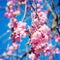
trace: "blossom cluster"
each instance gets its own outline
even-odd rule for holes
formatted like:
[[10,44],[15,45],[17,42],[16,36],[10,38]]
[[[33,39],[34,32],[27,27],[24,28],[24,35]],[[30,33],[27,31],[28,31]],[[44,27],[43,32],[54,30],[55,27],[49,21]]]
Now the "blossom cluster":
[[58,34],[56,32],[55,36],[55,40],[56,42],[60,42],[60,38]]
[[[10,29],[11,28],[13,32],[11,35],[11,37],[13,40],[13,42],[17,42],[21,40],[19,39],[26,37],[26,23],[21,21],[17,22],[15,18],[14,20],[13,18],[8,25]],[[12,20],[14,21],[12,22],[11,23]]]
[[19,44],[13,43],[12,46],[9,47],[7,52],[5,52],[4,51],[3,56],[8,57],[6,56],[12,55],[13,51],[14,52],[17,48],[18,50]]
[[[17,48],[18,50],[19,44],[16,43],[19,42],[20,42],[22,38],[25,38],[28,33],[30,35],[29,40],[30,38],[29,43],[30,45],[31,43],[31,53],[29,54],[29,58],[32,60],[39,60],[40,54],[42,52],[43,52],[45,57],[46,56],[48,55],[58,53],[56,54],[60,53],[59,49],[58,48],[54,48],[53,50],[53,47],[51,43],[48,42],[52,40],[51,30],[50,27],[48,27],[46,23],[47,21],[47,13],[43,8],[43,6],[39,3],[43,1],[41,0],[37,0],[37,1],[38,1],[36,5],[36,1],[36,0],[34,0],[33,0],[34,4],[32,2],[32,6],[27,6],[27,8],[32,8],[33,6],[34,10],[32,9],[33,10],[31,14],[32,24],[31,25],[33,26],[28,26],[27,30],[28,29],[27,31],[26,28],[27,23],[26,23],[22,21],[18,21],[16,18],[16,16],[20,14],[21,12],[19,7],[17,7],[23,5],[21,4],[26,4],[27,0],[11,0],[7,2],[6,12],[7,11],[5,14],[6,17],[10,19],[10,23],[9,21],[8,26],[11,30],[12,31],[11,35],[12,41],[13,42],[11,46],[9,47],[7,52],[2,54],[5,55],[11,55]],[[59,42],[60,40],[60,36],[59,38],[58,34],[55,34],[56,42]],[[52,60],[52,56],[48,57],[51,59],[49,60]]]
[[[19,21],[14,17],[20,14],[20,9],[17,7],[15,7],[16,3],[18,3],[18,1],[12,0],[10,1],[8,1],[7,4],[7,12],[5,13],[6,17],[10,18],[10,23],[9,21],[8,27],[12,29],[11,30],[14,32],[11,34],[12,39],[13,37],[13,42],[18,42],[16,41],[21,40],[19,39],[26,36],[25,30],[26,32],[26,23],[21,21],[17,22]],[[24,32],[24,36],[23,34]]]
[[[8,27],[11,29],[12,33],[11,35],[12,41],[13,42],[11,46],[9,47],[7,52],[2,54],[4,55],[2,56],[6,55],[6,56],[10,55],[16,50],[19,48],[19,44],[16,44],[22,40],[20,39],[26,37],[26,23],[22,21],[19,21],[18,23],[18,21],[15,17],[20,14],[20,10],[17,5],[17,8],[16,6],[16,2],[18,6],[19,5],[20,7],[19,0],[11,0],[7,2],[6,12],[7,11],[5,14],[6,17],[10,19],[10,22],[8,23]],[[25,2],[25,0],[21,1],[20,2],[20,3]]]
[[[40,4],[37,4],[36,7],[37,7],[37,11],[34,11],[32,12],[31,17],[32,17],[32,27],[27,28],[29,29],[29,32],[31,37],[30,37],[30,41],[29,42],[32,45],[31,51],[32,51],[31,54],[29,55],[29,57],[31,60],[39,60],[40,54],[42,52],[44,53],[44,56],[50,55],[50,54],[60,53],[59,49],[58,48],[55,48],[55,50],[53,50],[53,45],[51,43],[48,42],[52,40],[51,29],[46,25],[46,21],[47,21],[47,14],[46,11],[44,11],[42,6]],[[58,37],[55,38],[58,39],[56,40],[57,41],[57,40],[60,41],[60,38]],[[50,60],[52,60],[52,58],[50,58],[49,56]],[[35,6],[34,6],[35,7]],[[53,52],[54,51],[54,52]]]
[[[32,52],[36,55],[33,55],[36,57],[32,57],[35,59],[33,60],[38,60],[40,55],[40,52],[43,52],[49,54],[47,53],[51,52],[52,48],[52,45],[47,43],[49,42],[47,41],[50,41],[52,37],[50,33],[51,33],[51,31],[49,27],[45,24],[47,19],[47,14],[46,16],[45,12],[40,11],[39,14],[37,11],[37,15],[38,15],[36,18],[36,14],[35,16],[36,12],[35,14],[33,11],[32,16],[34,16],[32,20],[32,27],[29,27],[29,32],[31,32],[30,35],[31,33],[30,43],[32,46],[32,50],[31,48]],[[34,17],[35,17],[35,18],[34,19]]]

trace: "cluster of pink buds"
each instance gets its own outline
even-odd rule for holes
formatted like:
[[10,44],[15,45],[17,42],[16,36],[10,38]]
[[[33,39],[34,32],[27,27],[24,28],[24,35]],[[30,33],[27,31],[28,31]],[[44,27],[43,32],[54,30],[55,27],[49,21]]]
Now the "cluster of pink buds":
[[16,43],[19,42],[22,40],[20,39],[26,37],[26,23],[22,21],[17,22],[19,21],[14,17],[20,14],[20,10],[17,5],[17,8],[16,6],[16,2],[18,6],[19,5],[20,7],[19,2],[19,1],[22,2],[24,1],[25,3],[25,0],[22,1],[18,0],[11,0],[7,2],[6,12],[7,11],[5,14],[6,17],[10,18],[10,23],[9,21],[8,26],[12,31],[11,37],[13,42],[11,46],[9,47],[7,52],[2,54],[4,55],[2,56],[6,55],[5,56],[11,55],[14,51],[18,49],[19,45],[19,44]]
[[55,36],[55,40],[56,42],[60,42],[60,38],[58,34],[56,32]]
[[7,52],[3,53],[3,56],[8,57],[6,56],[12,55],[15,50],[18,49],[19,45],[20,44],[13,43],[12,46],[9,47]]
[[15,43],[13,43],[12,46],[10,46],[8,51],[7,54],[11,54],[8,52],[12,52],[10,53],[14,52],[14,50],[18,49],[19,45]]
[[[32,27],[27,28],[29,29],[30,37],[31,35],[29,43],[32,45],[31,51],[33,52],[29,55],[29,57],[31,60],[39,60],[40,52],[44,52],[44,55],[48,55],[52,50],[52,45],[48,43],[51,39],[52,38],[51,33],[51,32],[50,28],[46,25],[47,18],[47,14],[44,10],[43,12],[42,9],[44,7],[40,6],[40,4],[37,4],[37,11],[33,11],[31,15],[32,17]],[[32,55],[34,56],[31,56]],[[30,57],[31,57],[32,58],[30,58]]]
[[[10,18],[10,23],[9,21],[8,27],[12,29],[11,30],[14,32],[11,34],[11,38],[13,39],[13,42],[17,42],[20,41],[21,38],[26,36],[26,32],[24,31],[26,31],[25,27],[26,29],[26,23],[22,22],[23,21],[18,22],[16,18],[14,17],[20,14],[20,10],[17,5],[17,7],[15,7],[16,5],[16,1],[18,6],[19,5],[18,1],[12,0],[11,0],[7,2],[7,9],[6,7],[7,12],[5,13],[6,17]],[[24,1],[25,1],[26,0],[24,0]]]
[[43,11],[39,11],[41,12],[37,11],[37,15],[36,13],[35,10],[32,14],[32,22],[33,26],[37,26],[41,27],[39,26],[45,24],[47,19],[47,14]]
[[13,42],[17,42],[21,40],[21,38],[27,37],[26,36],[26,23],[25,23],[21,21],[19,22],[18,23],[16,28],[14,28],[14,31],[11,35],[11,36],[13,40]]
[[[7,12],[5,14],[6,17],[11,18],[16,16],[20,14],[20,10],[21,9],[15,7],[16,6],[16,5],[12,0],[7,2],[7,7],[6,8]],[[16,8],[14,10],[14,7]]]

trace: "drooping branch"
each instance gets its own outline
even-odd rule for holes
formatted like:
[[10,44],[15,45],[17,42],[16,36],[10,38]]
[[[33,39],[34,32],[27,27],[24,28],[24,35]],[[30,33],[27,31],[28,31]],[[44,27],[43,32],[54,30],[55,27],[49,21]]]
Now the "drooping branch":
[[9,54],[1,55],[0,58],[5,58],[7,56],[12,56],[16,57],[21,60],[24,58],[22,57],[28,56],[26,55],[31,53],[31,50],[27,51],[29,52],[25,52],[23,55],[19,55],[12,53],[14,54],[7,55]]
[[56,4],[55,6],[54,0],[52,0],[52,4],[50,5],[52,5],[52,9],[55,10],[56,8]]
[[[58,21],[60,18],[60,17],[56,10],[55,9],[56,7],[55,2],[54,4],[54,0],[52,0],[52,7],[49,5],[47,0],[44,0],[47,7],[48,7],[49,11],[48,13],[52,14],[53,18],[54,17],[52,21],[53,21],[52,24],[51,30],[54,31],[56,29],[57,29],[59,36],[60,34],[59,27],[60,23],[59,25]],[[54,11],[55,10],[56,14],[55,15],[53,11]],[[58,4],[59,4],[59,3],[58,2]]]
[[24,15],[22,19],[23,22],[25,18],[27,13],[27,5],[25,3],[25,10]]
[[53,16],[55,19],[56,17],[52,9],[48,3],[48,2],[49,1],[45,0],[44,1],[49,10]]

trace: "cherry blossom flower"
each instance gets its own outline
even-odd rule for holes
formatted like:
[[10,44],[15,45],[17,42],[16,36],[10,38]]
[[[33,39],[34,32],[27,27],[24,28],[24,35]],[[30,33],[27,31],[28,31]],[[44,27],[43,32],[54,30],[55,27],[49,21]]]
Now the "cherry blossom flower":
[[56,42],[60,42],[60,38],[58,34],[56,32],[55,36],[55,40]]
[[8,7],[10,5],[14,3],[12,1],[8,1],[7,4]]
[[60,52],[59,48],[56,48],[55,51],[56,54],[59,54]]
[[14,51],[10,50],[7,52],[7,55],[11,55],[13,52]]
[[38,0],[38,2],[42,2],[42,0]]
[[29,54],[29,58],[32,60],[36,59],[35,58],[35,54],[32,52],[33,53]]

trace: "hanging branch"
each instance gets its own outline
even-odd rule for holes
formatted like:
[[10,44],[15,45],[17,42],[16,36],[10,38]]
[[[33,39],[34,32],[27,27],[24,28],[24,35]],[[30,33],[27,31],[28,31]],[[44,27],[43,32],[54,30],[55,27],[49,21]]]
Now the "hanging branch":
[[12,53],[14,54],[9,55],[5,54],[6,55],[1,55],[0,58],[5,58],[7,56],[13,56],[19,58],[21,60],[24,58],[22,57],[28,56],[26,55],[31,53],[31,50],[27,51],[29,52],[25,52],[23,55],[19,55]]
[[[53,21],[51,29],[53,32],[55,29],[57,29],[59,35],[60,35],[59,26],[60,24],[58,24],[58,21],[60,19],[60,16],[58,15],[57,11],[55,11],[56,12],[56,15],[53,13],[53,10],[55,10],[56,7],[56,5],[54,4],[54,0],[52,0],[52,8],[50,7],[50,5],[48,4],[47,0],[44,0],[46,5],[46,4],[49,10],[49,13],[51,13],[53,17],[54,17],[52,21]],[[58,4],[60,4],[58,3]],[[52,10],[52,9],[54,9]]]
[[56,6],[54,3],[54,0],[52,0],[52,9],[55,10]]
[[45,3],[51,13],[54,18],[56,18],[55,14],[54,14],[52,9],[48,3],[47,0],[44,0]]
[[60,35],[59,26],[58,19],[59,21],[57,10],[56,12],[56,19],[55,20],[57,24],[56,27],[57,30],[59,35]]
[[25,4],[25,10],[24,15],[22,19],[23,22],[26,16],[27,10],[27,4]]
[[51,29],[52,31],[56,29],[55,28],[57,24],[55,20],[56,18],[55,14],[54,14],[52,9],[48,3],[47,0],[44,0],[45,3],[49,10],[48,13],[51,13],[54,18],[52,21],[53,21],[53,23]]
[[35,11],[35,9],[32,5],[32,2],[34,1],[30,0],[29,2],[32,9]]
[[[55,29],[58,29],[58,32],[60,34],[59,29],[57,28],[60,24],[58,24],[58,19],[60,19],[60,15],[58,15],[58,13],[56,13],[56,15],[53,12],[52,8],[49,6],[48,2],[45,0],[45,3],[48,6],[49,10],[52,14],[54,18],[53,18],[53,23],[51,28],[53,32]],[[26,52],[25,54],[23,54],[21,58],[25,57],[27,54],[31,53],[31,50],[29,52]],[[52,3],[53,4],[53,9],[55,9],[55,4],[54,4],[54,1]],[[55,47],[57,46],[55,45]],[[52,52],[54,52],[52,51]],[[57,12],[57,11],[56,12]]]
[[[55,20],[56,19],[56,15],[54,14],[52,9],[50,5],[48,4],[47,0],[44,0],[45,4],[48,8],[49,9],[48,14],[49,15],[51,13],[53,17],[54,17],[52,21],[53,23],[52,24],[51,31],[53,31],[55,33],[54,31],[57,24]],[[54,6],[53,6],[55,9],[55,5],[53,0],[52,2]]]

